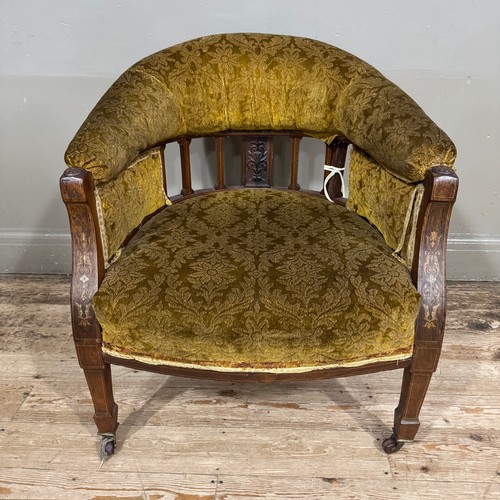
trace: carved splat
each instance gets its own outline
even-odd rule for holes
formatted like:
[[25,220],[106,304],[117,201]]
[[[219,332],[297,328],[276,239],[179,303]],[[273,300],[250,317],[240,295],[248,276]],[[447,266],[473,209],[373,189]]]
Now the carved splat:
[[242,175],[242,185],[248,187],[271,187],[272,183],[273,138],[270,136],[243,136]]

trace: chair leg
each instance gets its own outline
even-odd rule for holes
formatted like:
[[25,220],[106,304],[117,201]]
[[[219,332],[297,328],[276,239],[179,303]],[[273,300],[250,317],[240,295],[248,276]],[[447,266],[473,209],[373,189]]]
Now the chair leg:
[[432,376],[434,370],[423,369],[417,365],[415,359],[411,366],[404,369],[400,401],[394,413],[394,426],[392,436],[384,441],[382,445],[385,453],[393,453],[399,450],[405,442],[413,440],[420,426],[419,414],[427,392]]
[[394,431],[399,441],[410,441],[414,439],[420,425],[419,414],[432,376],[432,372],[419,372],[411,371],[411,367],[405,369],[403,377],[402,389],[399,404],[395,411]]
[[117,420],[118,412],[118,407],[114,401],[112,385],[111,370],[109,363],[104,363],[103,369],[84,369],[85,375],[95,409],[94,420],[98,429],[99,434],[114,434],[118,426]]
[[97,369],[84,369],[85,375],[95,409],[94,420],[98,429],[98,433],[101,437],[99,453],[102,465],[105,460],[114,453],[116,444],[116,432],[118,425],[117,419],[118,415],[118,408],[113,397],[111,369],[109,364],[104,363],[103,368]]

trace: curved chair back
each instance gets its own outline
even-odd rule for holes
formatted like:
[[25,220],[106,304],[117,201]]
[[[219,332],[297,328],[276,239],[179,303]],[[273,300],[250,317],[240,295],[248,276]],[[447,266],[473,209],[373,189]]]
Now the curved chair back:
[[89,169],[98,183],[109,181],[130,164],[138,155],[154,146],[179,138],[202,136],[238,131],[290,131],[319,138],[330,144],[336,137],[352,143],[399,178],[409,182],[422,181],[426,169],[436,165],[452,166],[455,155],[454,145],[410,97],[366,62],[342,50],[322,42],[300,37],[259,34],[226,34],[209,36],[179,44],[145,58],[123,73],[98,103],[80,129],[66,152],[67,165]]

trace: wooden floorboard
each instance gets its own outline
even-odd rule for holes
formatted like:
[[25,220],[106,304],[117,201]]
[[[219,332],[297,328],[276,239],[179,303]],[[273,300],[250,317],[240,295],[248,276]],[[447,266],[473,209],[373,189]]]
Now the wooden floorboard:
[[450,283],[447,330],[441,360],[421,413],[422,425],[414,443],[405,445],[399,453],[388,456],[381,451],[380,443],[390,432],[393,410],[397,402],[401,379],[399,371],[339,379],[301,383],[237,384],[169,377],[117,367],[113,368],[115,395],[120,411],[117,453],[100,468],[90,397],[72,345],[68,299],[69,279],[62,276],[5,276],[0,276],[0,499],[191,500],[280,498],[285,499],[500,499],[500,283]]

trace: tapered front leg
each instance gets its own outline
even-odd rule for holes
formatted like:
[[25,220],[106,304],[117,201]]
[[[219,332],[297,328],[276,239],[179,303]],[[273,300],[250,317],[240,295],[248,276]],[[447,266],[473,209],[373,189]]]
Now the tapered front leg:
[[118,408],[114,400],[113,395],[111,373],[110,365],[106,363],[103,369],[99,370],[84,370],[85,375],[95,409],[94,419],[99,433],[110,434],[115,434],[117,427]]
[[426,172],[424,183],[424,195],[419,215],[412,272],[412,278],[421,296],[421,307],[415,323],[415,341],[411,364],[404,372],[401,394],[399,404],[395,411],[394,434],[383,442],[383,448],[388,454],[399,450],[403,442],[413,440],[420,426],[419,415],[423,403],[433,374],[437,367],[442,345],[446,314],[446,276],[445,261],[447,237],[452,207],[458,190],[458,177],[449,167],[433,167]]
[[404,370],[401,394],[398,406],[395,410],[394,419],[394,432],[398,441],[410,441],[414,439],[420,425],[419,414],[427,392],[432,376],[432,372],[425,372],[411,371],[416,367],[410,366]]

